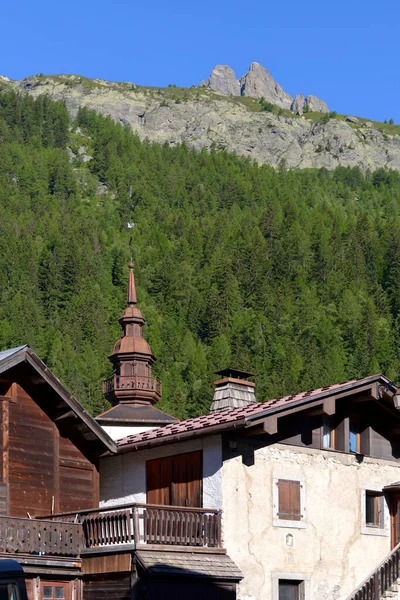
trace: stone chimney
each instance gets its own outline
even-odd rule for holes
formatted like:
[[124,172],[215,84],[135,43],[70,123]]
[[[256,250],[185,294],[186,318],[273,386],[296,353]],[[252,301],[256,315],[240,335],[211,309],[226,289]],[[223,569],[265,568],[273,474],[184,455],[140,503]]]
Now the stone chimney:
[[251,373],[234,369],[224,369],[215,373],[222,377],[216,381],[213,401],[210,408],[211,413],[223,410],[245,407],[250,405],[256,402],[255,391],[255,383],[249,381],[249,377],[254,377]]

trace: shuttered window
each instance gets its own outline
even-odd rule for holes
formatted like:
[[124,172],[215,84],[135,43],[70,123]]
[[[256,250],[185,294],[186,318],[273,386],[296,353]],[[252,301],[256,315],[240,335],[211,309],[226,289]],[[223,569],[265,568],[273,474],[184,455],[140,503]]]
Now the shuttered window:
[[151,504],[198,507],[202,507],[202,451],[197,451],[189,453],[147,461],[146,466],[147,494],[147,503]]
[[300,521],[302,517],[301,510],[301,483],[297,481],[282,479],[277,480],[278,494],[278,518],[284,520]]

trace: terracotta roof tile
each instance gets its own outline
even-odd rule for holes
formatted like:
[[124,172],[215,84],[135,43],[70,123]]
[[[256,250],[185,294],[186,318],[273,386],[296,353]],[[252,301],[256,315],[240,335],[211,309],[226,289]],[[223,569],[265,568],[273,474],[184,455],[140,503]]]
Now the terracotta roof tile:
[[375,381],[380,378],[386,381],[389,381],[381,375],[376,375],[364,378],[351,380],[347,382],[324,387],[313,390],[290,395],[274,399],[264,402],[258,402],[246,407],[225,410],[189,419],[144,432],[132,435],[122,439],[117,442],[119,448],[132,446],[132,449],[145,443],[150,441],[163,439],[166,441],[182,434],[199,432],[199,436],[203,432],[207,432],[208,428],[220,425],[225,426],[231,422],[233,426],[240,423],[244,424],[247,419],[266,413],[271,409],[284,408],[288,405],[299,403],[304,400],[312,400],[320,395],[325,396],[327,392],[342,391],[359,383],[360,385]]

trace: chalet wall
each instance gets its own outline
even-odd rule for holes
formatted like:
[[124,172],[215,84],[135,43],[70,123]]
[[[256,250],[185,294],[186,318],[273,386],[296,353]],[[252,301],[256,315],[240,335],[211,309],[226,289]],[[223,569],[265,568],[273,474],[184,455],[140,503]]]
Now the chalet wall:
[[191,441],[178,443],[147,450],[126,453],[101,459],[100,464],[100,502],[101,506],[123,503],[146,503],[146,461],[157,458],[176,455],[198,450],[203,450],[203,506],[209,508],[219,508],[222,503],[222,484],[221,480],[222,452],[221,437],[217,435]]
[[[26,517],[27,512],[34,514],[48,514],[52,512],[67,511],[92,507],[98,503],[98,475],[95,468],[74,445],[68,438],[62,437],[54,423],[24,390],[14,383],[11,387],[10,401],[2,400],[0,425],[2,446],[0,450],[2,470],[2,484],[0,484],[0,512],[19,517]],[[8,495],[8,510],[2,510],[7,503]]]
[[[361,534],[362,516],[361,489],[381,490],[383,486],[399,479],[399,469],[394,462],[365,457],[362,462],[357,462],[355,455],[277,444],[255,450],[254,461],[244,465],[241,455],[228,459],[223,464],[223,500],[224,540],[228,553],[245,575],[238,592],[238,600],[277,600],[277,579],[303,579],[306,583],[306,600],[314,598],[329,600],[344,599],[384,557],[390,550],[389,524],[386,516],[385,528],[376,535]],[[303,481],[305,521],[291,527],[274,526],[274,479],[283,478]]]

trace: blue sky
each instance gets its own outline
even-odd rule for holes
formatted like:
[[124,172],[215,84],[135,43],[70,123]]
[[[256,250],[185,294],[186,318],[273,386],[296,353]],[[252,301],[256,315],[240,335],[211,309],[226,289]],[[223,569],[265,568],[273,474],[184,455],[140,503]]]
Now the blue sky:
[[184,1],[170,0],[147,2],[119,0],[73,0],[61,2],[45,0],[3,0],[1,13],[0,74],[16,79],[41,72],[45,74],[72,73],[118,81],[131,81],[141,85],[165,86],[172,83],[182,86],[197,84],[218,63],[229,64],[240,77],[252,61],[258,61],[268,68],[284,89],[293,95],[297,93],[314,94],[324,99],[332,110],[381,120],[392,118],[400,124],[400,91],[398,33],[400,18],[400,2],[392,0],[378,2],[355,0],[306,0],[300,1],[256,0],[252,2],[217,0]]

